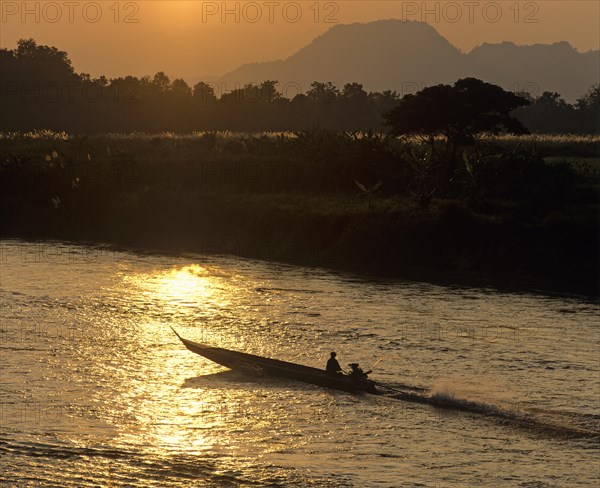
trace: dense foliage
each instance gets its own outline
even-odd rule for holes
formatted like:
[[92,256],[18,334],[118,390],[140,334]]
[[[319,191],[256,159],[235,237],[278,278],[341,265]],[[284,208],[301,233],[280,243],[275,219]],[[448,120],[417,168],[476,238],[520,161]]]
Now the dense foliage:
[[228,253],[422,279],[466,280],[589,292],[596,292],[597,240],[597,205],[599,194],[598,139],[593,137],[547,139],[511,136],[482,138],[477,145],[462,150],[453,180],[445,185],[443,160],[432,158],[429,146],[414,139],[386,139],[383,135],[312,130],[289,134],[243,134],[217,133],[74,137],[65,134],[37,133],[0,137],[0,235],[33,238],[81,239],[155,248]]

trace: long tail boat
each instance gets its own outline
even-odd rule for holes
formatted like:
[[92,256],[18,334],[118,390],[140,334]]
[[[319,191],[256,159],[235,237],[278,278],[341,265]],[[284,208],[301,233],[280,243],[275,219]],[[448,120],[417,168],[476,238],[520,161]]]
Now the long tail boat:
[[338,374],[332,374],[320,369],[293,363],[207,345],[191,341],[183,338],[173,329],[175,333],[187,349],[216,363],[234,370],[239,370],[256,375],[261,375],[289,379],[329,388],[351,392],[365,392],[375,394],[381,393],[375,388],[375,382],[367,379],[355,378],[350,375]]

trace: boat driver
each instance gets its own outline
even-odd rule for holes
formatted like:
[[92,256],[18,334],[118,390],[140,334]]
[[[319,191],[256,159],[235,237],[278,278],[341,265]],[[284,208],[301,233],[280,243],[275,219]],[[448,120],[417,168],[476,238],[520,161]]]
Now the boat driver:
[[366,380],[368,376],[372,371],[365,372],[360,368],[358,363],[352,363],[348,365],[351,367],[350,377],[355,381]]

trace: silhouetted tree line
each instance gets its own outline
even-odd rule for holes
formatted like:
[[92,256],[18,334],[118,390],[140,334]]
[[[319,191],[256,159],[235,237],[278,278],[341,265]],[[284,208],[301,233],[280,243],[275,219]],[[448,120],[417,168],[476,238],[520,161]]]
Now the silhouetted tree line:
[[[171,80],[164,72],[140,78],[129,76],[109,80],[103,76],[93,79],[88,75],[76,73],[66,53],[53,47],[41,46],[31,39],[19,41],[16,50],[0,49],[0,97],[2,108],[0,131],[20,131],[36,129],[64,130],[75,133],[126,132],[138,131],[149,132],[171,131],[180,132],[215,130],[250,131],[293,131],[311,128],[351,131],[381,130],[386,126],[382,115],[399,104],[401,97],[396,91],[366,92],[360,83],[348,83],[341,89],[332,83],[313,82],[308,91],[288,98],[278,91],[276,81],[268,80],[258,84],[251,84],[217,95],[212,84],[201,82],[191,87],[182,79]],[[517,118],[532,132],[555,133],[596,133],[600,131],[600,86],[595,86],[574,105],[567,104],[557,93],[545,93],[529,105],[516,110]]]
[[529,100],[531,105],[516,110],[515,115],[521,122],[533,132],[549,134],[563,133],[594,134],[600,133],[600,83],[590,88],[588,92],[573,104],[567,103],[557,92],[545,92],[536,98],[526,93],[519,93],[519,95]]

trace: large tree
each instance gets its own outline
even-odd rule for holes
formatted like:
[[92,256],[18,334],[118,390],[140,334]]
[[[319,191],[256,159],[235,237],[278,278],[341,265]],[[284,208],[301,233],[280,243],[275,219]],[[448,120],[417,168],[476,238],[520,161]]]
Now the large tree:
[[435,136],[441,135],[446,138],[447,148],[447,159],[449,172],[453,173],[459,146],[473,143],[478,133],[490,132],[528,133],[527,129],[515,118],[510,115],[513,110],[530,103],[526,99],[504,90],[500,87],[474,78],[466,78],[457,81],[453,86],[442,84],[428,87],[414,94],[409,94],[403,97],[395,108],[385,114],[386,124],[391,127],[390,135],[394,136],[414,134],[425,137],[432,141]]

